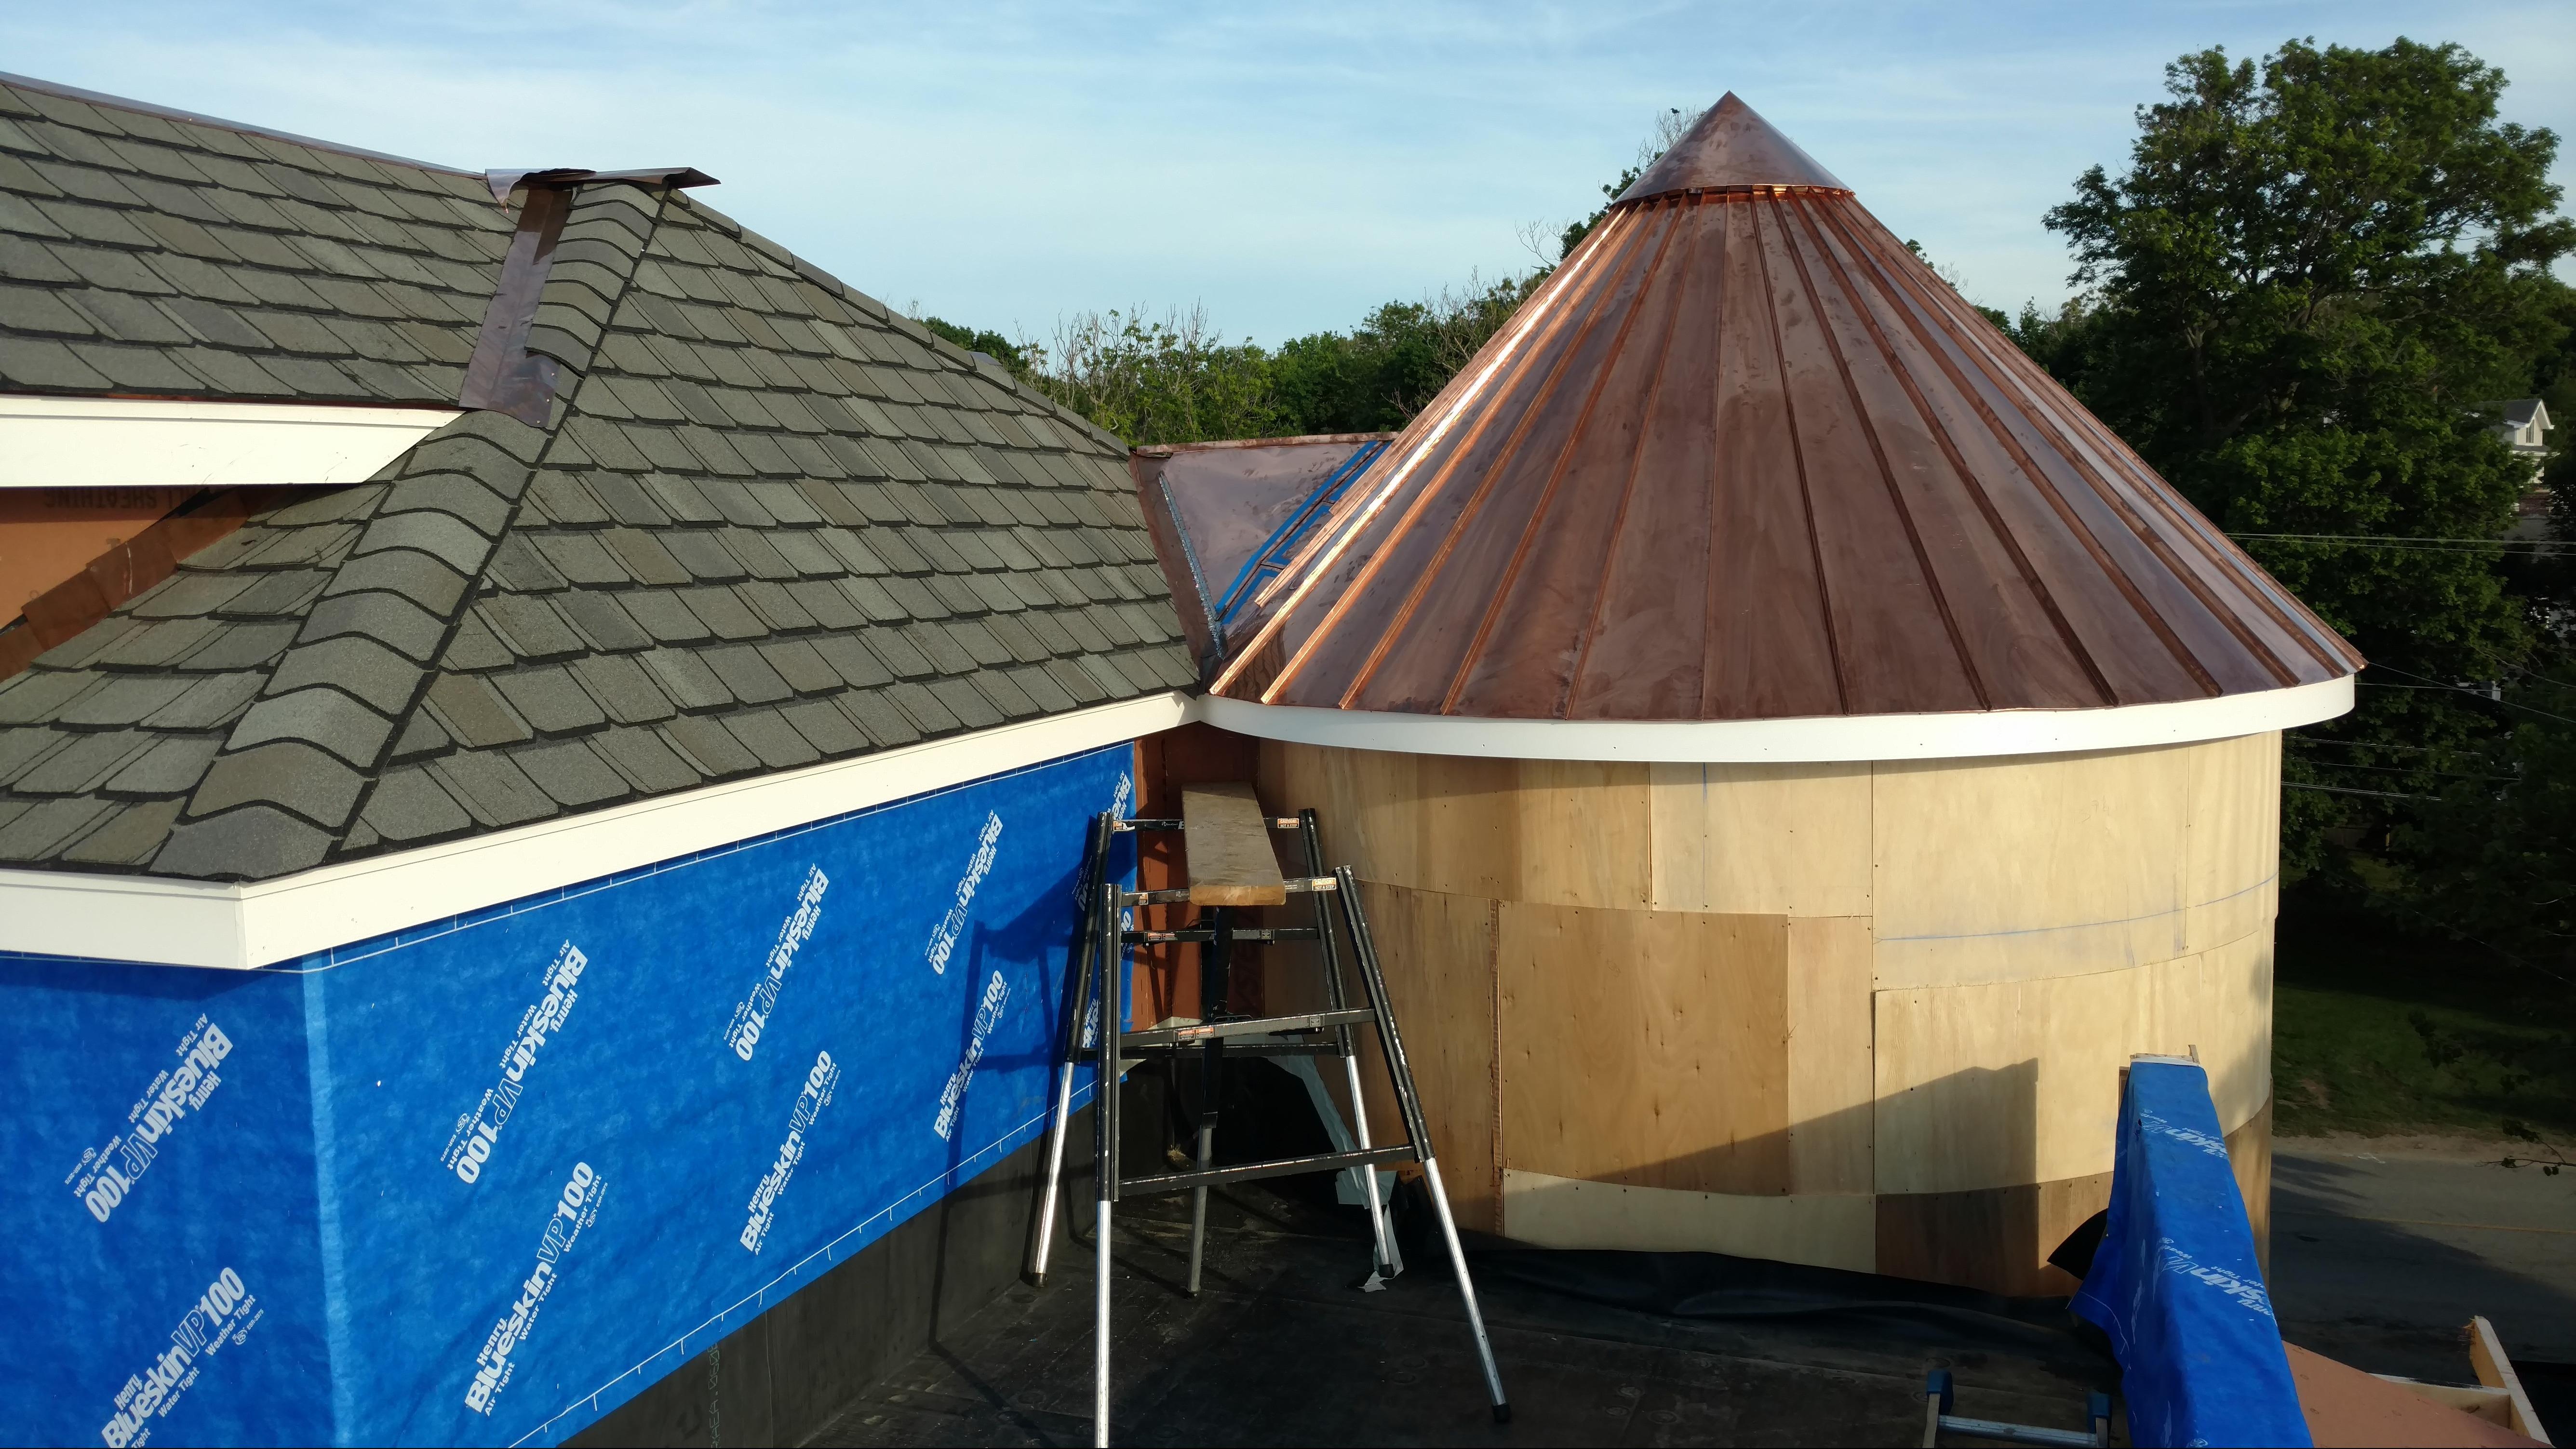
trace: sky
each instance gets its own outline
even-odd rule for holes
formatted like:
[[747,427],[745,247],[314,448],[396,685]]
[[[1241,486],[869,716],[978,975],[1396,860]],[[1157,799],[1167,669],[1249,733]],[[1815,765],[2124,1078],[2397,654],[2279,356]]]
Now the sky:
[[1528,270],[1532,226],[1549,237],[1594,206],[1665,108],[1698,110],[1731,88],[1844,180],[1898,236],[1916,239],[1988,306],[2053,305],[2067,294],[2068,255],[2040,219],[2090,164],[2120,168],[2134,133],[2134,107],[2160,98],[2163,65],[2211,44],[2256,57],[2290,37],[2376,48],[2395,37],[2458,42],[2507,73],[2506,120],[2576,131],[2576,4],[2556,3],[1697,4],[1104,4],[614,3],[610,0],[409,0],[403,3],[0,3],[0,70],[462,168],[693,165],[723,180],[700,198],[890,305],[1041,341],[1082,310],[1202,308],[1220,334],[1264,342],[1351,325],[1375,305]]

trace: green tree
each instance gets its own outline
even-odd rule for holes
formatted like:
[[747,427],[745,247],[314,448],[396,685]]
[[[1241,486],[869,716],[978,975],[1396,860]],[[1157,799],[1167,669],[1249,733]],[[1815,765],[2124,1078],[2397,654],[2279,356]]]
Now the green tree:
[[2576,227],[2553,214],[2561,193],[2546,180],[2557,138],[2497,119],[2505,76],[2461,49],[2400,40],[2378,51],[2290,42],[2257,64],[2206,50],[2167,67],[2168,102],[2143,108],[2128,171],[2115,177],[2095,166],[2045,220],[2072,243],[2085,296],[2054,319],[2026,309],[2014,330],[2025,346],[2162,472],[2372,660],[2355,714],[2301,738],[2286,769],[2293,784],[2378,793],[2291,792],[2284,849],[2300,867],[2335,863],[2329,832],[2383,842],[2410,802],[2382,797],[2440,794],[2450,751],[2487,749],[2521,717],[2456,686],[2495,680],[2509,697],[2547,632],[2487,547],[2390,546],[2385,539],[2492,540],[2507,530],[2529,474],[2491,433],[2494,400],[2529,395],[2537,366],[2565,336],[2566,290],[2547,269],[2576,246]]
[[1003,364],[1012,374],[1025,376],[1032,368],[1020,345],[989,329],[974,329],[933,316],[916,318],[926,330],[970,352],[980,352]]

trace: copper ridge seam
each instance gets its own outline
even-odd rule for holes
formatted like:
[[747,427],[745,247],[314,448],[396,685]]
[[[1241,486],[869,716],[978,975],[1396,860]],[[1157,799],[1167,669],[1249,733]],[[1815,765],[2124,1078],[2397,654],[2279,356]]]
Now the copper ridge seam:
[[[1391,619],[1382,627],[1372,648],[1341,697],[1340,707],[1349,708],[1411,621],[1430,586],[1445,567],[1461,536],[1489,496],[1499,473],[1489,470],[1471,493]],[[1551,340],[1573,317],[1582,317],[1582,331],[1552,365],[1527,404],[1520,411],[1518,423],[1506,442],[1506,457],[1537,419],[1540,404],[1548,397],[1589,331],[1597,298],[1569,286],[1554,304],[1545,331]],[[1467,439],[1449,453],[1430,484],[1420,490],[1413,506],[1389,533],[1390,540],[1408,532],[1465,457],[1495,414],[1489,410],[1472,428]],[[1344,594],[1308,642],[1316,642],[1382,568],[1386,551],[1381,550]],[[1616,281],[1617,270],[1606,260],[1591,270],[1585,281],[1607,287]],[[1623,256],[1639,226],[1624,227],[1616,245]],[[1609,252],[1613,243],[1605,237],[1600,251]]]
[[[1244,667],[1274,638],[1288,617],[1356,534],[1379,512],[1408,475],[1455,420],[1459,412],[1510,358],[1543,317],[1534,300],[1523,309],[1533,314],[1509,335],[1503,347],[1441,416],[1422,441],[1390,470],[1390,476],[1353,515],[1350,524],[1320,543],[1311,564],[1302,559],[1293,567],[1300,577],[1288,597],[1209,686],[1211,692],[1221,693],[1239,677]],[[1268,697],[1308,652],[1303,647],[1264,693]],[[1562,279],[1570,290],[1576,268],[1570,261],[1551,282]],[[1604,225],[1603,245],[1607,245],[1612,227]],[[1576,259],[1589,262],[1591,253]]]
[[1696,259],[1700,237],[1699,225],[1692,224],[1680,273],[1671,286],[1672,301],[1664,323],[1664,337],[1645,388],[1639,423],[1630,451],[1627,478],[1604,545],[1592,607],[1587,615],[1554,714],[1571,719],[1573,703],[1612,588],[1613,570],[1637,486],[1643,456],[1652,431],[1648,423],[1661,392],[1674,341],[1681,327],[1682,302],[1688,295],[1692,261]]
[[[1818,333],[1823,338],[1852,405],[1852,414],[1877,464],[1893,508],[1902,523],[1926,589],[1930,593],[1960,665],[1981,710],[1994,709],[1992,698],[1960,629],[1950,601],[1930,563],[1917,520],[1905,500],[1877,428],[1854,381],[1841,341],[1818,305],[1816,318]],[[1810,298],[1821,300],[1801,248],[1790,239],[1786,225],[1782,229],[1785,248]]]
[[[2177,510],[2157,487],[2138,488],[2154,512],[2185,533],[2213,566],[2245,588],[2248,597],[2326,668],[2361,664],[2358,654],[2321,647],[2316,636],[2324,627],[2305,606],[2281,591],[2276,581],[2194,509]],[[2104,484],[2089,477],[2097,470],[2085,461],[2085,454],[2105,454],[2108,461],[2125,465],[2123,470],[2152,479],[2157,476],[2148,464],[2088,412],[2078,411],[2077,431],[2086,436],[2081,445],[2059,414],[2062,410],[2032,387],[2027,369],[2036,367],[2025,357],[1989,358],[2002,372],[1997,384],[2006,384],[2043,416],[2038,419],[2064,448],[2071,462],[2100,490]],[[2341,640],[2327,630],[2327,637],[2337,643]]]
[[[1768,251],[1762,242],[1760,221],[1764,211],[1749,211],[1750,243],[1761,280],[1764,315],[1772,347],[1773,375],[1778,381],[1797,476],[1810,553],[1839,711],[1850,712],[1850,690],[1845,674],[1845,658],[1834,617],[1834,592],[1823,561],[1821,534],[1816,521],[1811,485],[1797,413],[1797,400],[1786,384],[1788,372],[1778,313],[1776,284],[1768,264]],[[1703,648],[1703,714],[1709,713],[1713,703],[1709,693],[1716,670],[1707,667],[1718,636],[1713,611]],[[1710,597],[1715,598],[1715,569],[1711,569]]]
[[[2036,413],[2042,426],[2055,435],[2065,458],[2106,506],[2130,525],[2131,532],[2238,642],[2253,652],[2280,684],[2295,684],[2299,678],[2227,608],[2222,606],[2195,571],[2184,566],[2159,531],[2149,525],[2127,498],[2117,494],[2056,425],[2055,410],[2045,398],[2030,396],[2024,383],[2026,413]],[[2153,628],[2178,660],[2212,694],[2225,692],[2203,663],[2185,646],[2161,613],[2148,606],[2124,571],[2112,567],[2092,530],[2077,519],[2054,484],[2037,473],[2035,462],[1938,346],[1926,346],[2018,465],[2091,552],[2140,617]],[[1928,308],[1948,312],[1936,299],[1922,298],[1919,283],[1907,288]],[[2002,388],[2007,379],[1989,373],[1989,379]],[[1875,252],[1886,256],[1884,247],[1872,247]]]
[[[1956,441],[1884,334],[1864,295],[1804,205],[1794,207],[1841,286],[1853,300],[1855,313],[1986,524],[1991,535],[2004,550],[2074,660],[2078,662],[2106,706],[2122,702],[2089,649],[2074,630],[2018,540],[2004,524],[1991,496],[1959,451]],[[1991,416],[1920,329],[1916,321],[1901,304],[1894,309],[1904,316],[1917,342],[1933,355],[1953,385],[1991,425]],[[2045,487],[2027,457],[2008,440],[2004,445],[2018,468],[2037,486]],[[1852,250],[1856,259],[1866,254],[1832,217],[1826,223]],[[1871,279],[1882,296],[1887,296],[1882,265],[1871,269]]]
[[[1477,628],[1454,673],[1439,712],[1445,714],[1456,713],[1456,703],[1527,560],[1531,545],[1548,512],[1578,446],[1586,433],[1601,395],[1615,369],[1606,363],[1597,372],[1551,468]],[[1665,208],[1665,225],[1610,343],[1613,358],[1646,308],[1646,295],[1657,282],[1657,267],[1679,226],[1680,208]],[[1574,350],[1579,349],[1583,339],[1578,338]]]

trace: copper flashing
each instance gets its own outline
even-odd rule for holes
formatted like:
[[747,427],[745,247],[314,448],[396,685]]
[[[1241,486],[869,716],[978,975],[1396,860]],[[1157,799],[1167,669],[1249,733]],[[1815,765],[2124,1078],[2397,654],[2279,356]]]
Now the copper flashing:
[[485,178],[496,200],[505,203],[512,193],[524,193],[518,221],[459,391],[459,407],[499,412],[540,428],[548,423],[559,374],[558,362],[526,348],[556,248],[569,213],[574,189],[586,184],[621,183],[674,189],[716,184],[716,180],[691,167],[604,172],[579,168],[490,170]]
[[1507,719],[1710,720],[2108,707],[2183,701],[2317,683],[2356,670],[2358,657],[1894,238],[1822,168],[1730,95],[1637,184],[1539,292],[1362,476],[1329,522],[1221,640],[1215,692],[1260,703]]
[[1620,195],[1618,202],[1640,201],[1685,190],[1747,193],[1754,189],[1799,188],[1849,192],[1848,187],[1730,91]]

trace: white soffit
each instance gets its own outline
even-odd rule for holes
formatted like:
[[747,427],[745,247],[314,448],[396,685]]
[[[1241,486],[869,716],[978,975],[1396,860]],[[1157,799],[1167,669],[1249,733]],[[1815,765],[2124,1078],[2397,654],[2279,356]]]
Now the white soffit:
[[2353,680],[2348,676],[2300,686],[2193,701],[2082,710],[2032,710],[1729,721],[1651,721],[1511,720],[1266,705],[1214,695],[1197,700],[1197,718],[1234,733],[1319,746],[1472,757],[1682,763],[1786,763],[1949,758],[2056,753],[2163,745],[2275,731],[2339,716],[2353,708]]
[[680,794],[251,884],[215,884],[146,877],[0,869],[0,950],[227,969],[256,968],[662,861],[1174,728],[1191,718],[1191,700],[1170,692]]
[[131,487],[210,487],[337,484],[364,481],[459,413],[456,409],[47,397],[0,394],[0,488]]

